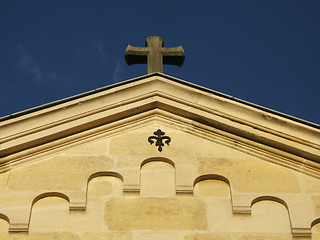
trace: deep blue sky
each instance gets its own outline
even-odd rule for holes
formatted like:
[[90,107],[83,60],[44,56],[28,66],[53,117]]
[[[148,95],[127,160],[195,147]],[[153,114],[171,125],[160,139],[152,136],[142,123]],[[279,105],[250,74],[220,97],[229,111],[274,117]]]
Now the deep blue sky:
[[145,38],[149,36],[162,36],[165,47],[183,46],[186,56],[184,65],[180,68],[175,66],[164,66],[164,73],[253,103],[315,123],[320,124],[319,96],[320,86],[320,0],[268,0],[172,1],[135,1],[79,0],[75,1],[67,0],[0,0],[0,116],[6,115],[125,80],[146,74],[146,65],[126,66],[123,55],[127,45],[144,46]]

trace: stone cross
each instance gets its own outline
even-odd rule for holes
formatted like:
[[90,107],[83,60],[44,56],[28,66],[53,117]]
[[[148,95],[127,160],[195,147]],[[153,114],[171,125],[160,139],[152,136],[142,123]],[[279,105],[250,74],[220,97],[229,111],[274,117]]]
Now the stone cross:
[[147,64],[148,73],[159,72],[163,73],[163,64],[169,64],[176,65],[181,67],[184,61],[185,56],[183,48],[181,46],[172,48],[163,48],[163,42],[164,42],[162,38],[157,36],[151,36],[146,39],[146,47],[135,47],[128,45],[125,52],[125,60],[128,65],[137,64]]

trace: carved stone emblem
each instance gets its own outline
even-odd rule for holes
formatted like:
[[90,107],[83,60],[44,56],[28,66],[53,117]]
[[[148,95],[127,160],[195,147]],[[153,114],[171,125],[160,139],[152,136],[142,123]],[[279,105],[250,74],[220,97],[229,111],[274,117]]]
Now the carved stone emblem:
[[151,136],[148,138],[148,142],[151,144],[153,144],[155,139],[156,142],[155,145],[156,146],[158,147],[158,151],[160,152],[162,151],[162,147],[164,146],[163,140],[165,140],[165,142],[168,146],[171,141],[171,138],[168,136],[164,136],[165,134],[165,132],[163,132],[159,129],[152,134],[157,135],[155,136]]

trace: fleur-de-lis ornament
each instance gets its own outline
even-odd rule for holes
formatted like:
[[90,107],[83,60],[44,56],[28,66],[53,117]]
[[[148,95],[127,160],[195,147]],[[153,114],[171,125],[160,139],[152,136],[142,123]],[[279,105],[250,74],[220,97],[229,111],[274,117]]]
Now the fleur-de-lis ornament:
[[171,138],[167,136],[163,136],[165,135],[165,132],[163,132],[159,129],[153,133],[153,134],[157,136],[152,136],[148,137],[148,142],[151,144],[155,143],[154,142],[155,139],[156,141],[155,146],[159,147],[158,148],[159,153],[160,152],[162,151],[162,147],[164,146],[163,140],[165,140],[165,142],[168,146],[171,141]]

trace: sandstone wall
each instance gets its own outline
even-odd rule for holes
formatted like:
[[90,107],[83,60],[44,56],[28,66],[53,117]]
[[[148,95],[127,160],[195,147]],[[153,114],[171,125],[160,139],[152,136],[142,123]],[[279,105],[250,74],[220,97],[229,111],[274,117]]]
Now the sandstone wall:
[[[290,167],[290,162],[286,165],[275,155],[238,142],[219,138],[201,136],[166,124],[153,123],[148,125],[85,141],[55,152],[47,153],[21,166],[0,174],[0,239],[17,240],[52,240],[57,239],[80,240],[145,240],[149,239],[186,240],[225,240],[320,239],[320,180]],[[172,140],[169,146],[165,145],[162,152],[147,142],[147,138],[158,128],[165,130]]]

